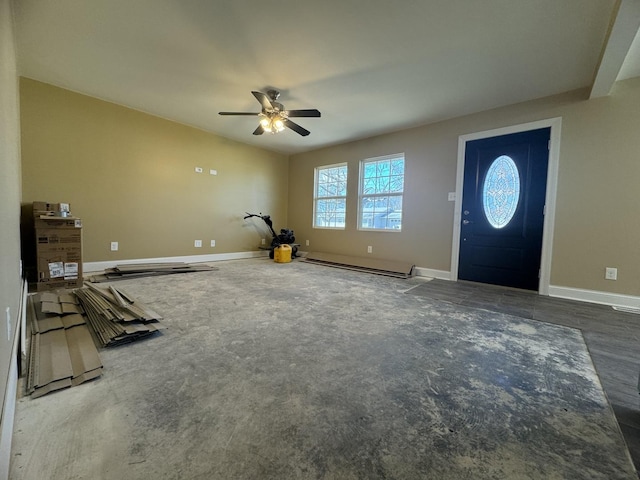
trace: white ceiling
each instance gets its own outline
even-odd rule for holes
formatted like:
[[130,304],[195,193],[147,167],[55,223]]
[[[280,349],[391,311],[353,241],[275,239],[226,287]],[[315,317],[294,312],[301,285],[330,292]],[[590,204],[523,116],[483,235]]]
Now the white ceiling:
[[[186,124],[245,143],[280,152],[295,153],[559,93],[592,85],[616,10],[616,0],[328,0],[320,1],[288,0],[14,0],[19,74]],[[318,108],[323,118],[301,118],[296,121],[312,132],[304,138],[289,130],[275,135],[252,136],[258,120],[253,117],[221,117],[218,111],[260,111],[260,107],[250,90],[264,91],[273,86],[282,92],[279,100],[288,109]],[[639,41],[637,37],[619,73],[626,78],[640,75]]]

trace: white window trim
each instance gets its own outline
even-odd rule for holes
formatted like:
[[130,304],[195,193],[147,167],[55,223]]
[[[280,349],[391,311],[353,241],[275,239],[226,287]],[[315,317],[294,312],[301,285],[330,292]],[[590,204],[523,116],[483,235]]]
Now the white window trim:
[[[406,158],[404,152],[400,152],[393,154],[367,158],[360,161],[359,170],[358,202],[357,223],[357,228],[359,231],[374,232],[401,233],[403,228],[397,229],[365,228],[361,227],[362,221],[362,197],[367,196],[367,197],[378,196],[382,197],[399,196],[402,198],[403,208],[404,211],[404,196],[405,190],[403,185],[403,190],[401,194],[395,193],[369,194],[365,195],[363,192],[364,176],[364,164],[371,162],[377,162],[382,160],[402,158],[404,163],[404,179],[406,179]],[[402,218],[404,219],[404,214]]]
[[[318,188],[318,174],[320,170],[342,167],[347,167],[347,189],[348,187],[348,162],[342,162],[335,164],[318,166],[314,168],[314,187],[312,211],[312,229],[335,230],[345,230],[346,226],[346,219],[347,213],[345,208],[345,226],[340,227],[320,226],[315,225],[316,221],[316,210],[317,200],[319,199],[317,190]],[[344,196],[321,197],[322,200],[339,199],[344,199],[346,205],[348,190],[347,190]]]

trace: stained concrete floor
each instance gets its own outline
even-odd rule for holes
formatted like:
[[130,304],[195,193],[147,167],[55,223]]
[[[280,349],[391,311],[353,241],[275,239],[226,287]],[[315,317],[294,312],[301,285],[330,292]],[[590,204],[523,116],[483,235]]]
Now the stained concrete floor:
[[403,294],[422,280],[401,280],[294,262],[286,265],[260,259],[217,263],[219,271],[117,282],[118,286],[165,315],[163,335],[133,344],[101,351],[105,372],[99,380],[36,399],[20,398],[17,406],[11,469],[11,479],[370,479],[637,479],[620,432],[578,330]]

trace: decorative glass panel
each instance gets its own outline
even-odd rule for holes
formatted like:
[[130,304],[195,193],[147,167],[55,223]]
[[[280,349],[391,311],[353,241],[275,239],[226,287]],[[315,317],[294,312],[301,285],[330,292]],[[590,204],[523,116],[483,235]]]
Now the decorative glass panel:
[[517,209],[520,193],[520,176],[516,165],[512,159],[506,155],[502,155],[494,160],[488,170],[483,184],[482,197],[484,212],[488,221],[493,227],[497,229],[505,227],[512,219]]

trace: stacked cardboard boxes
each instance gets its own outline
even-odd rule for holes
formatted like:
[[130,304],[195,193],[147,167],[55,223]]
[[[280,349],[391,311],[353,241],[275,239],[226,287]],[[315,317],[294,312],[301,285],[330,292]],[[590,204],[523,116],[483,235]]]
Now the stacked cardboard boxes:
[[59,203],[33,202],[36,244],[37,268],[37,291],[43,291],[64,288],[77,288],[82,286],[82,224],[81,219],[72,217],[69,204]]

